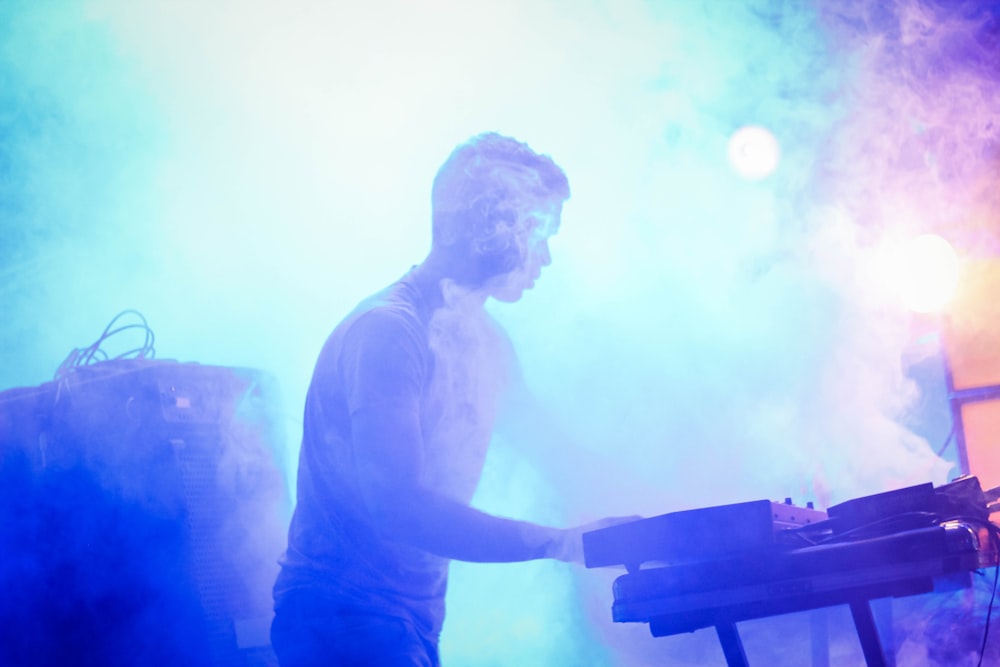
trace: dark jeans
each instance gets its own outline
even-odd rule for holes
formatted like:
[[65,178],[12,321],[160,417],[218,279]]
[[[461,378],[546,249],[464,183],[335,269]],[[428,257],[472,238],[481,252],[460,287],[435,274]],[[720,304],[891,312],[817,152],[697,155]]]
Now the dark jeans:
[[281,601],[277,606],[271,628],[272,645],[282,667],[439,667],[437,644],[422,637],[409,620],[314,600],[303,594],[298,594]]

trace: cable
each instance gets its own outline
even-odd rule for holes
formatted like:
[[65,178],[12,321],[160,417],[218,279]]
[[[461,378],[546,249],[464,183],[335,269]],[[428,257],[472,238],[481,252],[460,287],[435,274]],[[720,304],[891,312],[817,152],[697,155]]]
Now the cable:
[[786,547],[794,547],[797,545],[789,541],[792,539],[799,540],[807,546],[815,546],[819,544],[821,540],[817,537],[813,537],[812,534],[817,533],[821,533],[823,538],[827,538],[831,534],[833,525],[837,522],[829,518],[816,522],[802,525],[780,531],[776,535],[776,539],[778,543]]
[[[56,370],[55,379],[59,380],[65,378],[68,373],[75,368],[105,361],[129,358],[150,359],[155,357],[155,337],[145,318],[138,310],[128,309],[120,312],[112,318],[100,336],[92,343],[83,349],[77,348],[73,349]],[[141,346],[130,349],[112,358],[101,346],[112,337],[127,331],[137,329],[144,332],[144,340]],[[129,315],[135,316],[140,322],[123,324],[115,326],[118,321]]]
[[937,514],[931,512],[914,511],[895,514],[839,532],[835,532],[825,539],[819,540],[815,544],[832,544],[860,540],[887,535],[906,530],[939,524],[941,520]]
[[943,455],[954,438],[956,434],[956,428],[953,420],[951,428],[948,435],[936,453],[939,457]]

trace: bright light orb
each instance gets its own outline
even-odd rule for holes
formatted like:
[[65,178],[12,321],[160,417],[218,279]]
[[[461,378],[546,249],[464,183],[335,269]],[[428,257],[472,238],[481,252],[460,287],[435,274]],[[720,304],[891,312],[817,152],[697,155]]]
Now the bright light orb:
[[914,312],[923,313],[937,312],[947,305],[954,293],[959,279],[959,262],[953,247],[944,239],[934,234],[925,234],[912,239],[903,246],[897,258],[898,263],[895,268],[897,287],[905,305]]
[[730,136],[728,147],[728,157],[731,167],[740,175],[749,180],[762,180],[771,174],[777,167],[780,160],[780,147],[778,142],[771,132],[760,126],[747,126],[739,129]]

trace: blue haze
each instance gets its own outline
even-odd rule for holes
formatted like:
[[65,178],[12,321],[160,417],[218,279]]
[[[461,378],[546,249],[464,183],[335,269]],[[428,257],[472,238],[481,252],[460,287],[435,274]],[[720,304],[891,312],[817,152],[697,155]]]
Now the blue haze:
[[[262,369],[276,376],[283,390],[284,428],[294,443],[306,383],[322,339],[354,303],[421,260],[429,245],[429,190],[434,172],[455,144],[480,131],[495,130],[523,139],[564,166],[573,190],[542,281],[520,304],[491,307],[515,343],[529,385],[548,415],[545,424],[528,424],[609,463],[604,481],[534,442],[538,456],[527,456],[498,438],[475,504],[502,514],[564,524],[622,512],[647,514],[762,498],[829,504],[911,483],[945,480],[955,472],[952,453],[934,454],[949,425],[925,419],[940,414],[935,337],[916,338],[908,312],[872,277],[882,244],[927,230],[942,233],[965,255],[991,255],[997,249],[998,8],[975,2],[790,0],[424,2],[169,2],[7,0],[0,16],[0,387],[31,386],[48,380],[70,349],[88,344],[124,307],[141,309],[156,333],[159,358]],[[547,564],[455,565],[442,655],[449,665],[699,665],[722,661],[713,632],[653,640],[645,628],[610,623],[610,573]],[[770,178],[747,182],[726,162],[727,138],[745,124],[767,127],[779,141],[782,161]],[[799,618],[751,624],[747,648],[793,664],[809,650],[806,638],[775,649],[774,635],[800,632]],[[834,664],[859,656],[847,619],[835,616]],[[914,664],[933,664],[913,622],[902,637]],[[294,450],[285,475],[294,482]]]

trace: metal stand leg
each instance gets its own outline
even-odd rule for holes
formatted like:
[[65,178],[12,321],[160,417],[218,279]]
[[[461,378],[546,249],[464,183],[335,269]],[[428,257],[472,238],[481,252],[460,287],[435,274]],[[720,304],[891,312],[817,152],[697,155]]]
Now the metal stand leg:
[[749,665],[740,636],[734,622],[717,624],[716,627],[717,632],[727,663],[728,667],[749,667]]
[[850,603],[850,607],[866,662],[868,667],[887,667],[885,657],[870,605],[868,600],[857,600]]

